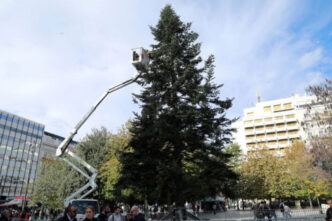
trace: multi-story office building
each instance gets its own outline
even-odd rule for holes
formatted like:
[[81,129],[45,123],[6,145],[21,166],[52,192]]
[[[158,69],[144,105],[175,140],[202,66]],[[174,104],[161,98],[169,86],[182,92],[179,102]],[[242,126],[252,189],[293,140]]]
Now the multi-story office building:
[[244,152],[251,151],[258,147],[266,147],[280,155],[283,155],[284,149],[290,146],[294,140],[305,140],[307,135],[303,129],[302,124],[304,120],[304,115],[306,112],[306,105],[313,100],[314,97],[294,95],[292,97],[288,98],[262,102],[258,102],[255,107],[248,108],[244,109],[244,118],[232,126],[237,128],[239,132],[234,137],[236,142],[238,142],[243,148]]
[[[36,177],[36,170],[39,162],[42,139],[44,131],[44,125],[0,110],[0,176],[1,174],[0,183],[0,196],[2,200],[11,199],[17,196],[25,196],[30,193],[25,190],[33,190],[33,182]],[[29,188],[25,188],[30,184]]]
[[[44,158],[55,156],[55,153],[58,146],[64,139],[63,137],[44,131],[45,126],[41,124],[25,118],[0,110],[0,193],[0,201],[6,201],[10,199],[19,198],[29,196],[34,187],[34,182],[37,178],[37,170]],[[77,146],[77,142],[72,141],[69,148],[74,148]]]

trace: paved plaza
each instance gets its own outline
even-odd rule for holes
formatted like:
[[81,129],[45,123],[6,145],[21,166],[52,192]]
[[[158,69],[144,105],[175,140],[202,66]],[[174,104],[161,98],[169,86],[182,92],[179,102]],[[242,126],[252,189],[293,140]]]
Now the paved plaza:
[[[254,211],[252,210],[243,210],[245,211],[240,210],[240,211],[231,209],[225,212],[218,212],[214,215],[213,212],[204,212],[199,214],[198,217],[202,220],[230,220],[257,220],[254,216]],[[322,214],[319,209],[293,209],[291,213],[291,218],[287,219],[288,220],[317,220],[315,221],[325,220],[325,214]],[[280,211],[276,211],[277,219],[281,221],[284,220],[281,212]],[[264,220],[268,220],[266,216]],[[189,218],[188,218],[187,220],[193,220]],[[276,220],[273,217],[272,220]]]

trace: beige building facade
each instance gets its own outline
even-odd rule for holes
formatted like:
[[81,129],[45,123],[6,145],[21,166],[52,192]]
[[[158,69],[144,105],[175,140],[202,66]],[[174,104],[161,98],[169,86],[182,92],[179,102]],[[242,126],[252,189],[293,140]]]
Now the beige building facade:
[[234,134],[234,142],[239,143],[245,153],[255,150],[255,148],[263,147],[267,147],[272,151],[281,156],[282,156],[286,148],[292,145],[293,140],[305,140],[307,136],[302,126],[305,118],[306,109],[307,105],[314,99],[312,96],[300,96],[296,94],[288,98],[281,99],[261,102],[259,102],[253,107],[244,109],[244,114],[243,119],[232,125],[236,128],[238,132]]

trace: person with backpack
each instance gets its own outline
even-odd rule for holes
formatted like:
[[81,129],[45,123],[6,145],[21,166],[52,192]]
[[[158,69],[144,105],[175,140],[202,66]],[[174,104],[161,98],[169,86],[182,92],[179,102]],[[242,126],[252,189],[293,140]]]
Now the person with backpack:
[[108,221],[123,221],[123,216],[121,214],[121,208],[119,207],[115,207],[114,212],[113,214],[109,216]]

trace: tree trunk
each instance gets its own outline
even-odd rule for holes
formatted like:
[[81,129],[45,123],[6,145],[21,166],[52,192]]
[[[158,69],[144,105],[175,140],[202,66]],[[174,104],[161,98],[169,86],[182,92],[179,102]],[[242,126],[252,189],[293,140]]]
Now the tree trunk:
[[149,215],[148,202],[146,198],[144,201],[144,208],[145,212],[144,210],[146,219],[147,221],[149,219]]
[[319,197],[317,197],[318,208],[320,209],[321,207]]
[[312,201],[310,193],[308,198],[309,200],[311,210],[313,208]]

